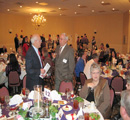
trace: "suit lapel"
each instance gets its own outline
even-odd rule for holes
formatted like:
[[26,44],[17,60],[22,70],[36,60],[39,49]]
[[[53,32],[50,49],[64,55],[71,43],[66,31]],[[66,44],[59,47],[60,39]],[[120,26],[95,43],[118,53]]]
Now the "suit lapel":
[[65,54],[68,50],[68,45],[66,43],[66,45],[59,57],[62,58],[63,58]]
[[32,49],[34,54],[34,58],[38,60],[35,61],[39,61],[39,66],[41,67],[40,61],[37,54],[34,49],[32,46]]

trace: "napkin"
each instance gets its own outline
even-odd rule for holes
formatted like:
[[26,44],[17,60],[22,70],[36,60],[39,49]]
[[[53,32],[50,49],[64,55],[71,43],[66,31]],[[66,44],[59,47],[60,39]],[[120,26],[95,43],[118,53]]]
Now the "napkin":
[[2,115],[2,109],[0,109],[0,118]]
[[17,94],[13,96],[10,100],[9,104],[10,106],[13,105],[18,105],[23,102],[22,97],[19,95]]
[[[28,96],[28,99],[34,100],[32,99],[37,98],[41,99],[41,94],[40,96],[39,92],[35,91],[36,94],[34,94],[34,91],[31,91]],[[38,96],[39,93],[39,98]],[[34,95],[35,95],[35,96],[34,97]]]
[[83,115],[83,111],[82,106],[78,112],[77,117],[77,118],[82,115]]
[[54,101],[55,100],[62,100],[60,93],[59,95],[58,92],[56,90],[52,90],[50,94],[50,98]]
[[33,101],[34,97],[34,91],[31,91],[28,96],[28,99],[32,99]]
[[66,117],[67,120],[73,120],[72,117],[72,115],[73,115],[74,120],[76,120],[77,116],[76,118],[76,114],[72,114],[67,114]]

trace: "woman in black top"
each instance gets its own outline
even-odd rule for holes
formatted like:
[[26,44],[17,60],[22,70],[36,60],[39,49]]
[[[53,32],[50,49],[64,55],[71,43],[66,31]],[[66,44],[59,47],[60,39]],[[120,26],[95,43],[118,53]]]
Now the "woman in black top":
[[19,65],[17,60],[15,54],[10,54],[9,57],[9,62],[7,66],[6,67],[6,76],[8,76],[10,71],[17,71],[19,75],[21,74],[21,70],[20,65]]

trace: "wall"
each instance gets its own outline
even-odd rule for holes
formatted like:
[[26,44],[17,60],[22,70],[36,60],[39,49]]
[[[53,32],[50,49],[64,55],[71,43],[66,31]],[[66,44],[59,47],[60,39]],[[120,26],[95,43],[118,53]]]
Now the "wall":
[[[97,43],[98,47],[99,46],[101,45],[99,44],[103,42],[104,44],[108,43],[109,44],[111,48],[115,48],[116,50],[117,51],[122,52],[122,47],[123,31],[123,14],[113,14],[111,15],[105,15],[91,16],[79,17],[75,18],[75,22],[74,29],[75,34],[82,35],[85,33],[86,33],[90,42],[91,42],[93,34],[94,35],[95,35]],[[97,31],[97,34],[94,34],[94,31]]]
[[[14,38],[16,33],[18,33],[18,35],[22,35],[21,34],[30,36],[30,35],[34,33],[38,33],[40,34],[44,33],[46,38],[48,38],[48,35],[49,33],[53,35],[53,38],[55,38],[57,34],[64,32],[68,34],[71,41],[69,41],[69,43],[73,43],[73,45],[76,49],[76,39],[77,35],[82,35],[85,33],[87,34],[90,41],[91,41],[93,35],[95,30],[97,31],[96,38],[98,45],[98,47],[102,41],[104,44],[109,43],[110,45],[110,47],[115,48],[117,51],[122,52],[123,31],[123,14],[112,14],[106,15],[90,16],[70,17],[66,16],[62,17],[61,16],[57,17],[49,17],[51,16],[46,17],[47,21],[46,25],[43,27],[41,27],[37,30],[35,30],[34,26],[32,26],[31,20],[32,16],[13,15],[9,14],[4,14],[0,13],[0,46],[1,48],[4,44],[5,45],[9,48],[8,49],[11,47],[14,48]],[[12,34],[10,34],[8,33],[8,29],[12,29]],[[23,32],[20,31],[23,30]]]
[[129,39],[128,34],[129,29],[128,31],[129,26],[128,28],[129,24],[129,12],[128,11],[124,13],[123,16],[123,43],[122,41],[123,46],[122,53],[127,53],[128,47],[128,37]]

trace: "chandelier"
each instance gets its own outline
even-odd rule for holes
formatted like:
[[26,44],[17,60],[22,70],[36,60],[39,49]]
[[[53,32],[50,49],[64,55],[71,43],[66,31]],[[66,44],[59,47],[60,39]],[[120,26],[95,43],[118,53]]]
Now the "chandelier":
[[32,19],[31,20],[34,26],[38,27],[43,26],[45,25],[46,21],[46,20],[43,15],[37,14],[39,15],[34,15]]

